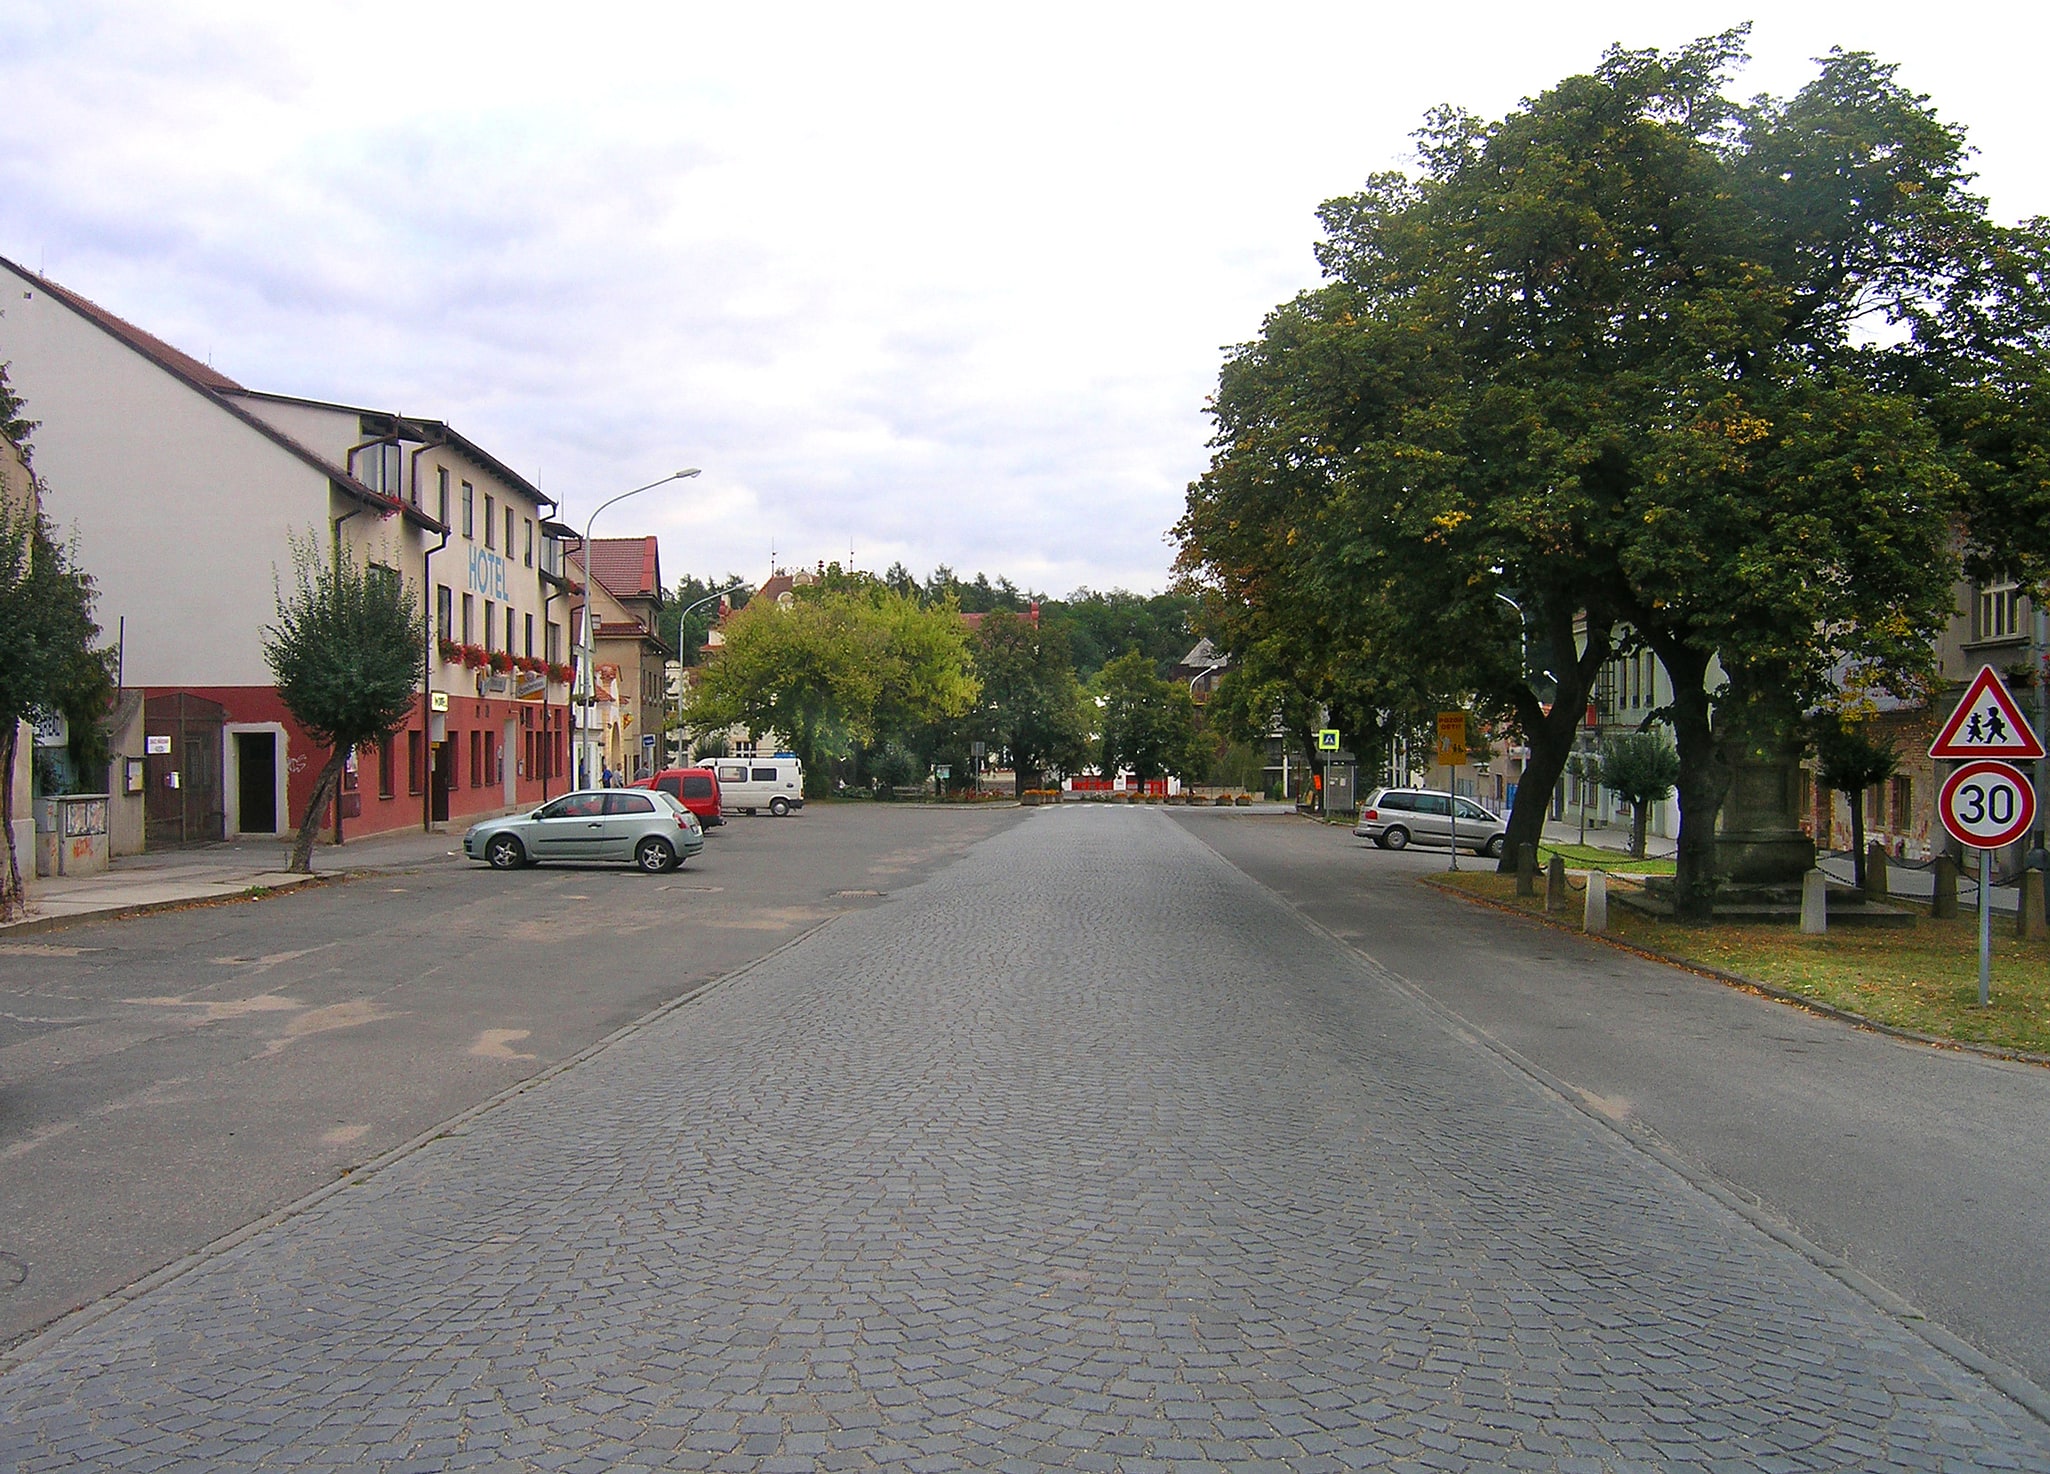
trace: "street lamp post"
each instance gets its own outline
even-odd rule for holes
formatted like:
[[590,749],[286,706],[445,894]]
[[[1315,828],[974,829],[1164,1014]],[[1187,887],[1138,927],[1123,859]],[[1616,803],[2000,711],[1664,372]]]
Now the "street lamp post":
[[746,579],[738,579],[735,583],[695,601],[683,609],[678,617],[678,633],[679,643],[678,656],[679,672],[676,715],[679,727],[678,761],[682,759],[681,727],[682,723],[683,689],[682,671],[684,666],[681,644],[683,636],[683,623],[695,609],[723,598],[746,584]]
[[597,516],[611,506],[630,497],[677,480],[692,478],[701,474],[701,468],[687,468],[618,495],[600,504],[587,518],[582,550],[586,582],[581,647],[584,722],[583,726],[581,787],[593,787],[592,730],[595,716],[596,694],[594,661],[595,649],[592,556],[592,533]]

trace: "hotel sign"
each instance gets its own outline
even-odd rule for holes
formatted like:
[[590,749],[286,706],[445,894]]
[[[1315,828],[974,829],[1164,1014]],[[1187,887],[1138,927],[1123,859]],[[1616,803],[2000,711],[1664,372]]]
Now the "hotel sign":
[[503,601],[510,600],[508,562],[495,552],[473,546],[468,551],[467,577],[469,590],[485,597]]

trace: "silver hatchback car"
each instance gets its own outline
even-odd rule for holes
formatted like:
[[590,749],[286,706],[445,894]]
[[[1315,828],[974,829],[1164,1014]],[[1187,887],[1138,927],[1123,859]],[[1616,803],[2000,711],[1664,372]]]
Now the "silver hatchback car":
[[[1453,835],[1451,796],[1439,790],[1384,788],[1375,789],[1361,805],[1354,835],[1372,840],[1383,849],[1399,850],[1412,843],[1448,847]],[[1457,837],[1459,847],[1490,858],[1499,858],[1506,844],[1506,821],[1470,799],[1457,798]]]
[[663,873],[702,851],[705,839],[698,819],[673,796],[656,790],[598,789],[569,792],[532,812],[479,822],[466,832],[463,843],[465,855],[503,870],[546,861],[627,861],[650,873]]

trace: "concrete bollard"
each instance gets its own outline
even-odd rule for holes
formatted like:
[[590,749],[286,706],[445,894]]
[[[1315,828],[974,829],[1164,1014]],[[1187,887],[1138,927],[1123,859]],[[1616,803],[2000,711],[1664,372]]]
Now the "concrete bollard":
[[1548,861],[1544,910],[1548,914],[1564,911],[1567,904],[1567,884],[1563,858],[1555,854]]
[[1589,871],[1585,900],[1583,931],[1590,933],[1605,933],[1607,918],[1606,877],[1602,871]]
[[2042,940],[2050,935],[2050,921],[2046,921],[2045,902],[2045,872],[2036,868],[2022,871],[2018,901],[2017,922],[2018,935],[2025,940]]
[[1889,896],[1889,856],[1882,844],[1876,840],[1868,843],[1865,870],[1864,895],[1870,900],[1884,901]]
[[1516,866],[1516,894],[1520,897],[1536,896],[1537,850],[1535,844],[1525,843],[1518,846]]
[[1958,888],[1959,870],[1957,862],[1952,856],[1945,854],[1937,857],[1932,866],[1932,917],[1936,919],[1955,919],[1958,915]]
[[1809,935],[1822,935],[1827,933],[1827,876],[1818,868],[1812,868],[1803,875],[1800,921],[1800,932]]

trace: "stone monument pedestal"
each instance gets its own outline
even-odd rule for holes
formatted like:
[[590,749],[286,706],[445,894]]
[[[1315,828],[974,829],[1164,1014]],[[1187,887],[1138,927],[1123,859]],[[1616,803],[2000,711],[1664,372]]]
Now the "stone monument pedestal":
[[[1800,828],[1798,802],[1802,777],[1795,751],[1759,751],[1737,762],[1715,840],[1720,881],[1712,913],[1716,921],[1798,925],[1801,921],[1804,877],[1816,866],[1815,845]],[[1826,889],[1827,922],[1831,925],[1913,925],[1913,913],[1866,897],[1853,887],[1831,884]],[[1669,917],[1674,914],[1672,879],[1656,877],[1647,880],[1642,895],[1616,901],[1651,915]]]

